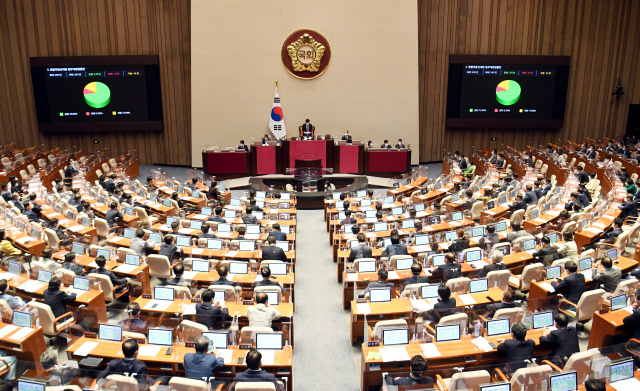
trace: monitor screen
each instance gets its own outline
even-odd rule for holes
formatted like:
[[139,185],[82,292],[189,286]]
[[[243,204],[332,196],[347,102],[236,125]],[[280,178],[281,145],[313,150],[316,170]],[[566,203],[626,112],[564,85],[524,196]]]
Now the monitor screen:
[[149,236],[149,242],[158,243],[162,243],[162,234],[158,233],[150,233]]
[[231,225],[227,223],[219,223],[217,227],[217,231],[220,232],[231,232]]
[[260,234],[260,225],[256,224],[247,224],[246,227],[246,234]]
[[387,231],[388,229],[387,223],[385,222],[378,222],[374,224],[374,232],[378,232]]
[[402,221],[402,227],[403,229],[414,228],[415,226],[415,221],[412,219],[406,219]]
[[52,276],[52,272],[47,270],[39,269],[38,272],[38,281],[45,282],[43,283],[48,283]]
[[224,303],[225,301],[226,291],[222,290],[215,290],[214,293],[214,297],[213,302],[214,304],[219,302],[220,303]]
[[175,292],[173,288],[161,287],[156,287],[158,286],[154,287],[154,299],[158,300],[162,300],[173,301],[175,296]]
[[507,197],[508,196],[504,195],[499,198],[499,203],[501,204],[505,204],[507,201]]
[[634,376],[634,366],[633,359],[630,357],[621,359],[612,362],[610,368],[610,383],[611,383],[631,378]]
[[191,197],[196,198],[200,198],[200,192],[198,191],[193,191]]
[[416,211],[416,212],[420,212],[425,210],[425,205],[423,204],[415,204],[414,207]]
[[460,327],[459,323],[454,325],[445,325],[441,326],[437,325],[436,328],[436,342],[455,341],[460,340]]
[[349,248],[351,249],[357,246],[358,246],[358,240],[350,240],[349,243]]
[[256,349],[261,350],[283,350],[283,334],[279,333],[255,333],[256,345]]
[[153,328],[148,328],[148,345],[157,345],[170,346],[172,345],[173,329]]
[[459,199],[459,194],[457,193],[455,193],[451,195],[451,201],[454,202],[458,201]]
[[39,230],[35,228],[31,228],[30,235],[30,237],[34,239],[38,239],[40,235],[40,231]]
[[430,237],[428,234],[424,234],[422,235],[418,235],[414,236],[415,242],[414,242],[416,246],[421,245],[426,245],[430,243]]
[[360,190],[356,192],[356,196],[359,198],[361,198],[366,197],[367,193],[367,191],[365,190]]
[[382,331],[383,335],[382,338],[384,346],[405,345],[409,344],[409,329],[383,329]]
[[230,206],[240,206],[241,202],[241,200],[240,199],[236,199],[232,198],[231,200],[230,198]]
[[140,264],[140,256],[132,254],[126,254],[125,257],[125,264],[133,265],[135,266],[139,266]]
[[81,224],[86,227],[90,227],[91,225],[91,220],[87,217],[82,217]]
[[22,271],[21,265],[20,263],[14,262],[8,262],[8,272],[13,274],[17,275],[21,274],[21,269]]
[[74,242],[72,245],[72,252],[79,255],[83,255],[84,253],[84,246],[83,244]]
[[290,200],[291,198],[291,194],[287,192],[283,193],[281,193],[280,199],[283,200]]
[[88,278],[81,277],[75,276],[73,282],[73,288],[79,290],[88,291],[90,287],[90,279]]
[[288,202],[279,202],[278,205],[278,209],[289,209],[290,207],[290,203]]
[[[257,191],[256,194],[255,198],[258,199],[265,199],[266,197],[266,192],[264,191]],[[281,197],[282,199],[282,195],[281,193]],[[287,192],[286,194],[288,194]]]
[[501,382],[499,383],[493,383],[481,384],[478,389],[478,391],[511,391],[511,387],[510,383],[506,382]]
[[359,261],[357,264],[358,273],[371,273],[376,272],[376,262],[377,261],[374,260],[370,261]]
[[221,250],[222,248],[222,243],[223,243],[221,239],[208,239],[207,242],[207,249],[216,250]]
[[279,304],[279,292],[275,291],[265,291],[264,293],[267,295],[268,299],[268,304],[271,306],[278,306]]
[[421,286],[421,297],[422,299],[426,299],[437,298],[438,296],[438,291],[439,285],[435,284],[431,284],[429,285],[425,285]]
[[[157,195],[153,194],[150,194],[149,197],[150,201],[155,202],[157,201]],[[182,189],[181,187],[180,189]]]
[[236,217],[236,212],[233,210],[225,210],[224,213],[224,218],[232,218],[232,219]]
[[30,328],[32,324],[31,319],[31,314],[26,312],[17,311],[13,311],[13,325],[21,327],[25,327]]
[[456,231],[449,231],[445,233],[445,241],[448,242],[454,241],[457,239],[457,235]]
[[536,329],[553,326],[554,322],[553,317],[553,311],[545,311],[547,312],[535,313],[533,315],[533,328]]
[[627,306],[627,295],[625,293],[611,297],[611,310],[614,311],[624,308]]
[[383,199],[383,203],[385,204],[389,204],[394,203],[394,197],[392,196],[388,196]]
[[217,349],[227,349],[228,345],[228,333],[222,332],[203,332],[202,335],[208,338],[211,342],[210,346],[211,346]]
[[496,233],[504,231],[507,229],[507,223],[506,221],[503,221],[499,222],[494,225]]
[[248,272],[248,262],[229,262],[229,273],[234,274],[247,274]]
[[470,280],[470,293],[474,293],[488,291],[488,279],[484,278],[480,278],[482,279],[478,279]]
[[192,260],[192,271],[203,272],[208,272],[210,269],[210,262],[207,260]]
[[190,224],[190,228],[193,229],[200,230],[202,226],[203,222],[198,220],[191,220]]
[[547,235],[547,239],[548,237],[550,241],[550,244],[553,244],[557,242],[558,241],[558,237],[557,233],[551,233]]
[[284,252],[288,252],[289,250],[289,242],[287,241],[276,241],[276,246],[281,248]]
[[200,212],[201,215],[210,216],[212,215],[212,208],[208,207],[203,207]]
[[17,391],[45,391],[46,386],[45,383],[40,382],[36,381],[29,381],[21,379],[17,381]]
[[480,237],[484,235],[484,227],[475,227],[472,229],[472,233],[471,235],[473,238]]
[[176,241],[176,245],[179,247],[190,247],[191,243],[191,238],[186,236],[178,236]]
[[125,209],[125,213],[123,213],[130,216],[134,216],[133,208],[129,207],[127,207]]
[[392,209],[392,213],[394,216],[399,215],[401,215],[403,212],[403,208],[401,207],[395,207],[393,208]]
[[612,262],[613,261],[617,260],[618,256],[618,250],[616,249],[611,249],[613,250],[609,250],[606,252],[606,256],[610,258],[611,258]]
[[561,275],[561,266],[556,266],[552,267],[547,267],[546,270],[546,278],[549,280],[559,278]]
[[386,302],[390,302],[391,300],[391,288],[377,288],[375,289],[371,289],[369,292],[370,303]]
[[360,202],[360,206],[363,207],[370,207],[372,204],[371,199],[362,199]]
[[377,211],[375,210],[366,210],[365,213],[365,217],[368,218],[376,218],[376,215]]
[[135,230],[126,228],[124,230],[124,237],[128,239],[133,239],[135,236]]
[[522,246],[524,251],[534,250],[536,247],[536,243],[535,239],[531,239],[529,240],[525,240],[522,242]]
[[445,264],[445,255],[443,254],[439,254],[437,255],[433,255],[432,258],[433,266],[436,267]]
[[[258,220],[262,220],[264,217],[264,213],[261,211],[255,211],[252,213],[254,217]],[[264,207],[264,205],[257,205],[260,207]]]
[[97,249],[97,253],[96,255],[97,257],[102,256],[106,259],[104,260],[108,260],[111,258],[111,254],[109,250],[105,249]]
[[414,263],[413,258],[399,258],[401,259],[396,259],[396,270],[400,271],[409,270],[410,270],[413,264]]
[[226,191],[226,185],[219,185],[218,187],[220,191],[224,191],[222,192]]
[[240,240],[239,243],[239,251],[255,251],[255,242],[251,240]]
[[465,253],[465,257],[467,262],[471,262],[481,260],[482,256],[482,250],[480,249],[473,249],[475,250],[468,251]]
[[99,329],[98,338],[102,340],[106,340],[110,341],[121,342],[122,340],[122,326],[111,325],[105,324],[99,324]]
[[389,238],[384,238],[383,241],[383,245],[385,248],[389,246],[391,246],[392,242],[391,244],[391,239]]
[[167,217],[166,219],[166,223],[164,223],[168,226],[169,226],[174,222],[178,222],[178,219],[174,217]]
[[592,268],[592,257],[588,257],[579,260],[579,270],[582,271],[587,270]]
[[510,318],[505,318],[507,319],[489,320],[487,322],[487,335],[492,336],[506,334],[510,334]]
[[533,209],[531,212],[531,219],[535,219],[538,218],[539,214],[539,210],[537,209]]
[[550,391],[572,391],[577,390],[577,372],[574,371],[566,373],[553,374],[549,375]]
[[269,263],[267,264],[271,272],[271,275],[275,276],[276,275],[286,275],[287,273],[287,264],[285,263]]
[[451,221],[458,221],[462,220],[463,216],[462,212],[458,212],[460,211],[451,213]]
[[344,211],[340,211],[338,214],[338,219],[341,220],[345,220],[346,218],[346,213]]
[[340,198],[341,192],[334,192],[332,195],[333,200],[340,200]]

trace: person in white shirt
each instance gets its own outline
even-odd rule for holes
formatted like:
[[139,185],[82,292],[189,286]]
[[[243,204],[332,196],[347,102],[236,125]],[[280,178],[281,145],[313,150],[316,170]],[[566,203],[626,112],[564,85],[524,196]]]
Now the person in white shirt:
[[48,267],[49,271],[54,271],[58,269],[61,265],[54,260],[52,258],[52,249],[49,248],[42,251],[41,256],[40,262],[41,262],[46,266]]
[[268,306],[268,295],[264,292],[259,292],[256,296],[256,306],[248,308],[246,315],[249,321],[249,326],[254,327],[272,327],[272,320],[277,320],[281,318],[279,311],[274,308]]
[[578,259],[578,251],[576,242],[574,241],[573,234],[569,232],[565,232],[563,235],[563,239],[564,243],[559,246],[558,251],[559,254],[566,258],[570,258],[575,261]]

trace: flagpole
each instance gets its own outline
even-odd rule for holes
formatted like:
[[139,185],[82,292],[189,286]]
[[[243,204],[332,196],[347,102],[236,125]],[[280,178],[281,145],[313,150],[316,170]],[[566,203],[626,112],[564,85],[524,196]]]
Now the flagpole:
[[278,80],[275,81],[276,85],[276,92],[278,92]]

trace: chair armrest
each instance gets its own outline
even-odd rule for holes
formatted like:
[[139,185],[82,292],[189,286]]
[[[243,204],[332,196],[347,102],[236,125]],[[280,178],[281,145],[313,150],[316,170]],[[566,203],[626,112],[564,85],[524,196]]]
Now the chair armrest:
[[70,315],[73,317],[73,324],[75,324],[77,320],[75,316],[72,312],[68,312],[54,319],[54,326],[53,324],[54,329],[56,332],[60,332],[62,330],[58,330],[58,321]]
[[560,300],[558,304],[558,310],[568,316],[573,317],[575,316],[571,314],[562,309],[561,306],[562,303],[566,303],[569,305],[573,306],[575,308],[576,316],[577,314],[577,305],[563,298],[563,299]]
[[439,391],[448,391],[447,385],[445,383],[440,374],[436,374],[435,384],[436,388],[438,388]]
[[625,350],[631,354],[635,357],[640,357],[640,353],[629,348],[629,346],[632,342],[633,343],[637,345],[640,345],[640,341],[638,339],[632,338],[625,344]]
[[119,294],[116,294],[116,288],[119,286],[114,287],[113,290],[113,295],[116,300],[126,293],[130,292],[129,291],[129,289],[128,285],[126,285],[124,290]]
[[222,391],[224,384],[221,383],[216,389],[215,391]]
[[431,335],[435,335],[435,331],[433,327],[429,324],[425,324],[425,327]]
[[487,321],[487,319],[483,316],[485,315],[478,315],[482,322],[486,323]]
[[509,380],[499,368],[495,368],[494,371],[493,375],[493,379],[497,381],[496,382],[502,381],[507,382],[509,382]]
[[522,283],[521,276],[513,275],[514,274],[510,275],[518,279],[518,283],[519,282],[517,286],[512,284],[511,281],[508,281],[509,285],[515,287],[513,288],[519,289],[521,287]]
[[624,222],[624,225],[631,225],[635,224],[638,218],[639,217],[633,217],[629,216],[631,217],[627,217]]
[[[369,336],[373,336],[373,331],[372,327],[368,325],[368,332]],[[370,338],[369,340],[371,340]]]
[[545,365],[545,364],[550,366],[553,370],[560,372],[562,372],[562,369],[559,368],[554,364],[548,360],[544,360],[539,364],[541,365]]
[[0,375],[4,375],[5,374],[9,371],[11,367],[8,361],[7,362],[4,358],[0,358],[0,362],[4,363],[6,366],[5,370],[1,371],[0,374]]

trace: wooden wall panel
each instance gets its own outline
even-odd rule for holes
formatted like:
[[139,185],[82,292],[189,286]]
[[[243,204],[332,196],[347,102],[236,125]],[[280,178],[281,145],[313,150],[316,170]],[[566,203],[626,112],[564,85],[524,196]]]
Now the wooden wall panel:
[[[142,164],[191,165],[190,0],[0,0],[0,88],[3,92],[0,96],[0,145],[15,141],[21,149],[42,143],[44,148],[82,149],[87,152],[106,149],[108,155],[113,156],[136,150]],[[88,56],[93,55],[159,55],[165,131],[149,132],[95,132],[60,134],[45,134],[38,131],[34,105],[28,57],[61,56]]]
[[[629,104],[640,104],[640,23],[640,1],[630,0],[418,0],[419,32],[420,134],[420,162],[440,161],[447,152],[458,150],[468,155],[480,148],[500,148],[503,144],[523,149],[526,144],[543,145],[548,142],[558,143],[565,139],[579,141],[586,137],[598,139],[605,137],[621,138],[625,131]],[[564,125],[563,129],[503,129],[481,128],[445,128],[448,63],[448,54],[541,55],[571,55],[571,67]],[[620,80],[626,94],[617,100],[611,94]]]

